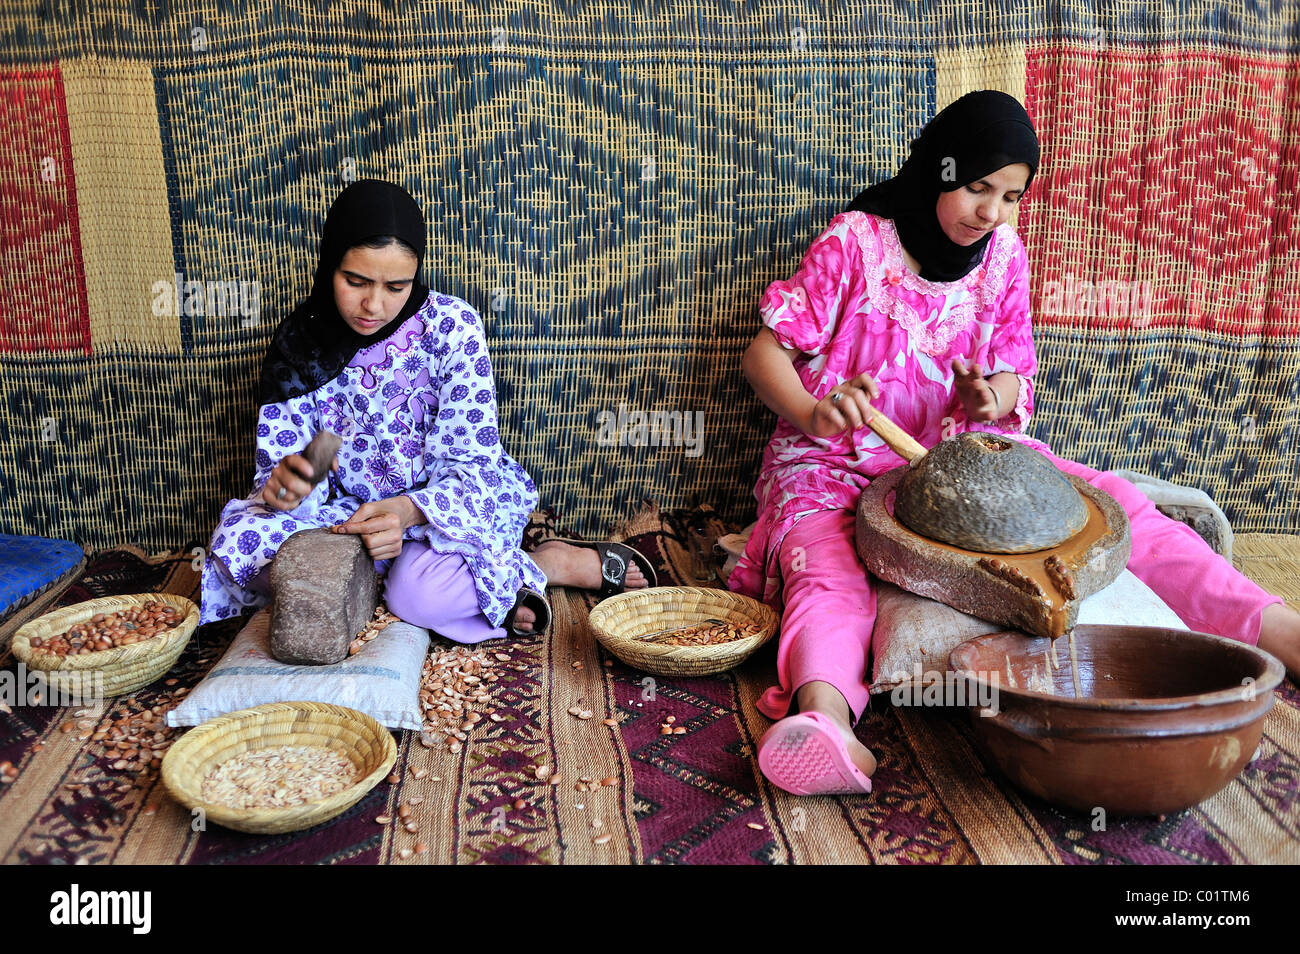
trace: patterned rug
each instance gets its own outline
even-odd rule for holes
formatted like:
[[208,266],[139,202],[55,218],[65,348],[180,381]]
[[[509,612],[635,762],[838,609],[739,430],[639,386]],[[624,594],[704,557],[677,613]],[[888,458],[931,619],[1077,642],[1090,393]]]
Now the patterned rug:
[[[508,656],[492,702],[504,721],[479,723],[459,754],[420,747],[416,733],[398,732],[400,784],[381,783],[355,807],[325,824],[296,834],[262,837],[221,830],[192,831],[188,812],[168,797],[156,773],[128,777],[93,740],[83,740],[73,712],[40,705],[0,715],[0,759],[19,767],[18,779],[0,787],[0,859],[7,863],[130,864],[728,863],[735,864],[883,863],[888,864],[1211,864],[1300,862],[1300,695],[1289,681],[1278,692],[1257,758],[1222,792],[1193,809],[1162,818],[1111,819],[1106,831],[1093,831],[1090,817],[1059,810],[1012,790],[977,754],[964,713],[877,707],[858,726],[880,763],[872,796],[796,799],[767,784],[756,769],[755,744],[769,723],[753,706],[775,677],[774,652],[768,651],[736,671],[702,679],[650,679],[600,651],[586,623],[591,597],[558,589],[551,594],[555,620],[550,636],[493,647]],[[615,533],[656,559],[662,583],[713,583],[705,543],[727,529],[710,509],[659,513],[649,507]],[[57,605],[123,592],[170,592],[196,597],[198,578],[187,554],[152,557],[127,546],[100,553]],[[199,630],[168,678],[87,717],[87,727],[134,707],[156,705],[201,679],[242,624],[230,619]],[[1300,538],[1239,534],[1236,545],[1239,568],[1295,601]],[[418,835],[374,821],[418,793]],[[552,514],[538,515],[528,532],[531,545],[559,534]],[[537,783],[530,769],[544,762],[564,776],[560,786]],[[572,782],[583,777],[614,780],[594,791],[576,792]],[[660,735],[659,726],[671,715],[686,734]],[[566,713],[576,703],[594,712],[583,722]],[[419,839],[429,851],[402,856]],[[418,781],[407,768],[429,772]]]

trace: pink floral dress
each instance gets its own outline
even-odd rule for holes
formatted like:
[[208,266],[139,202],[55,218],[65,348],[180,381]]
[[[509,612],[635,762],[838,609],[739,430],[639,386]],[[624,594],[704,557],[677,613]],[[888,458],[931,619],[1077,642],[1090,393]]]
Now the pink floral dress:
[[[761,319],[783,347],[797,349],[793,364],[806,390],[820,400],[836,386],[864,372],[878,381],[881,397],[871,402],[927,448],[963,430],[981,430],[1004,434],[1042,451],[1050,448],[1022,433],[1033,409],[1032,378],[1037,369],[1030,319],[1027,254],[1016,232],[1006,223],[995,230],[979,267],[955,282],[930,282],[908,268],[892,220],[860,211],[838,214],[809,248],[794,277],[770,284],[760,304]],[[757,487],[758,520],[743,555],[729,579],[729,588],[782,608],[779,549],[783,537],[801,516],[822,510],[855,509],[859,495],[873,477],[906,463],[869,427],[831,438],[813,438],[782,418],[764,454]],[[1014,371],[1021,380],[1016,406],[994,422],[969,422],[954,387],[954,357],[982,364],[986,375]]]

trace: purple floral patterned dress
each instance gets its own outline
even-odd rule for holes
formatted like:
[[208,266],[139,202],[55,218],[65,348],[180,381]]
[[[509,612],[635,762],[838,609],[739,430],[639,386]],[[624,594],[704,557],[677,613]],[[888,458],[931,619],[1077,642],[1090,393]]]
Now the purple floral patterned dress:
[[[502,449],[498,432],[495,388],[480,317],[469,304],[453,296],[430,293],[425,305],[388,337],[361,350],[339,376],[310,394],[260,408],[253,489],[247,498],[228,501],[211,540],[202,574],[200,624],[224,619],[269,602],[264,572],[282,541],[299,530],[331,526],[346,521],[364,503],[407,494],[428,521],[406,529],[402,539],[424,541],[434,552],[462,554],[471,569],[480,607],[490,623],[500,625],[522,586],[544,591],[546,578],[520,547],[523,530],[538,500],[536,486],[521,466]],[[261,502],[261,491],[275,465],[284,457],[301,452],[322,427],[346,437],[338,455],[340,470],[321,483],[292,511],[276,511]],[[390,560],[376,565],[384,573]]]

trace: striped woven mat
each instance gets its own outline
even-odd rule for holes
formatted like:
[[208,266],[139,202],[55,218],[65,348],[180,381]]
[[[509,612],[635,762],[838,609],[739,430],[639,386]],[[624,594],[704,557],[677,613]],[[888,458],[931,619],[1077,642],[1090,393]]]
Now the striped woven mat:
[[[403,0],[289,0],[264,4],[76,2],[0,4],[0,379],[0,444],[8,461],[0,524],[14,532],[77,540],[92,551],[131,542],[155,551],[209,535],[224,502],[250,491],[258,370],[278,322],[308,293],[327,205],[349,180],[373,175],[402,183],[419,201],[429,224],[424,280],[482,313],[498,387],[503,441],[573,528],[594,534],[643,494],[677,507],[712,500],[730,521],[744,520],[772,420],[738,370],[767,284],[793,275],[807,246],[854,194],[898,170],[922,124],[968,89],[1001,88],[1024,101],[1042,140],[1042,166],[1012,222],[1025,243],[1039,368],[1032,432],[1062,456],[1100,469],[1129,468],[1207,490],[1241,531],[1300,532],[1300,223],[1294,200],[1300,168],[1296,115],[1300,3],[1210,0],[1023,3],[778,0],[628,4],[619,0]],[[700,422],[695,438],[637,446],[626,430],[611,439],[600,422],[623,411]]]
[[[500,646],[511,658],[492,700],[505,721],[479,723],[458,755],[420,746],[414,732],[399,732],[399,768],[425,768],[424,779],[403,770],[400,784],[381,783],[351,810],[310,831],[264,838],[222,830],[192,831],[189,812],[168,797],[156,773],[136,778],[117,772],[97,745],[60,730],[72,713],[51,707],[28,707],[0,717],[0,758],[20,767],[18,779],[0,789],[0,859],[7,863],[221,864],[314,863],[407,864],[452,863],[1055,864],[1300,862],[1300,695],[1289,681],[1279,689],[1257,758],[1222,792],[1191,810],[1157,818],[1112,819],[1106,831],[1092,831],[1089,818],[1050,807],[1013,790],[977,756],[964,713],[882,708],[866,714],[858,730],[880,761],[872,796],[793,798],[767,784],[756,770],[755,743],[769,723],[753,704],[776,675],[771,651],[721,676],[645,683],[645,674],[625,667],[600,650],[586,625],[590,596],[554,590],[555,624],[549,636]],[[59,605],[119,592],[173,592],[196,598],[198,579],[187,555],[149,557],[134,547],[101,552]],[[660,512],[648,508],[615,533],[657,559],[662,583],[697,583],[707,570],[690,541],[724,529],[711,510]],[[1300,602],[1300,537],[1247,534],[1236,537],[1236,560],[1242,571],[1294,602]],[[173,688],[159,681],[131,698],[114,699],[103,718],[164,700],[178,687],[194,685],[219,657],[240,624],[236,620],[201,628],[172,672]],[[418,834],[374,822],[418,794]],[[538,784],[529,771],[538,764],[552,765],[567,781],[557,786]],[[541,514],[529,529],[532,543],[556,534],[554,520]],[[592,792],[576,792],[571,783],[584,776],[615,781]],[[671,715],[686,734],[662,736],[658,727]],[[595,717],[580,722],[565,711],[578,702]],[[419,839],[429,851],[402,856]]]

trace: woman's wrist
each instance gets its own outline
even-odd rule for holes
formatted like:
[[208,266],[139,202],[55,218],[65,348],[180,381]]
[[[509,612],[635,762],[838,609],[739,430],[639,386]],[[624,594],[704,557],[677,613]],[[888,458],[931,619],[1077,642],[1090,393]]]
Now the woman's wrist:
[[403,530],[410,527],[425,524],[427,520],[422,512],[409,495],[404,494],[393,498],[400,508],[400,516]]
[[807,402],[798,416],[797,420],[792,421],[801,432],[808,436],[815,437],[815,411],[819,402],[815,397],[805,391]]
[[988,379],[989,385],[994,392],[997,404],[994,413],[993,420],[999,420],[1009,414],[1015,409],[1019,393],[1020,381],[1018,375],[1013,372],[999,372]]

